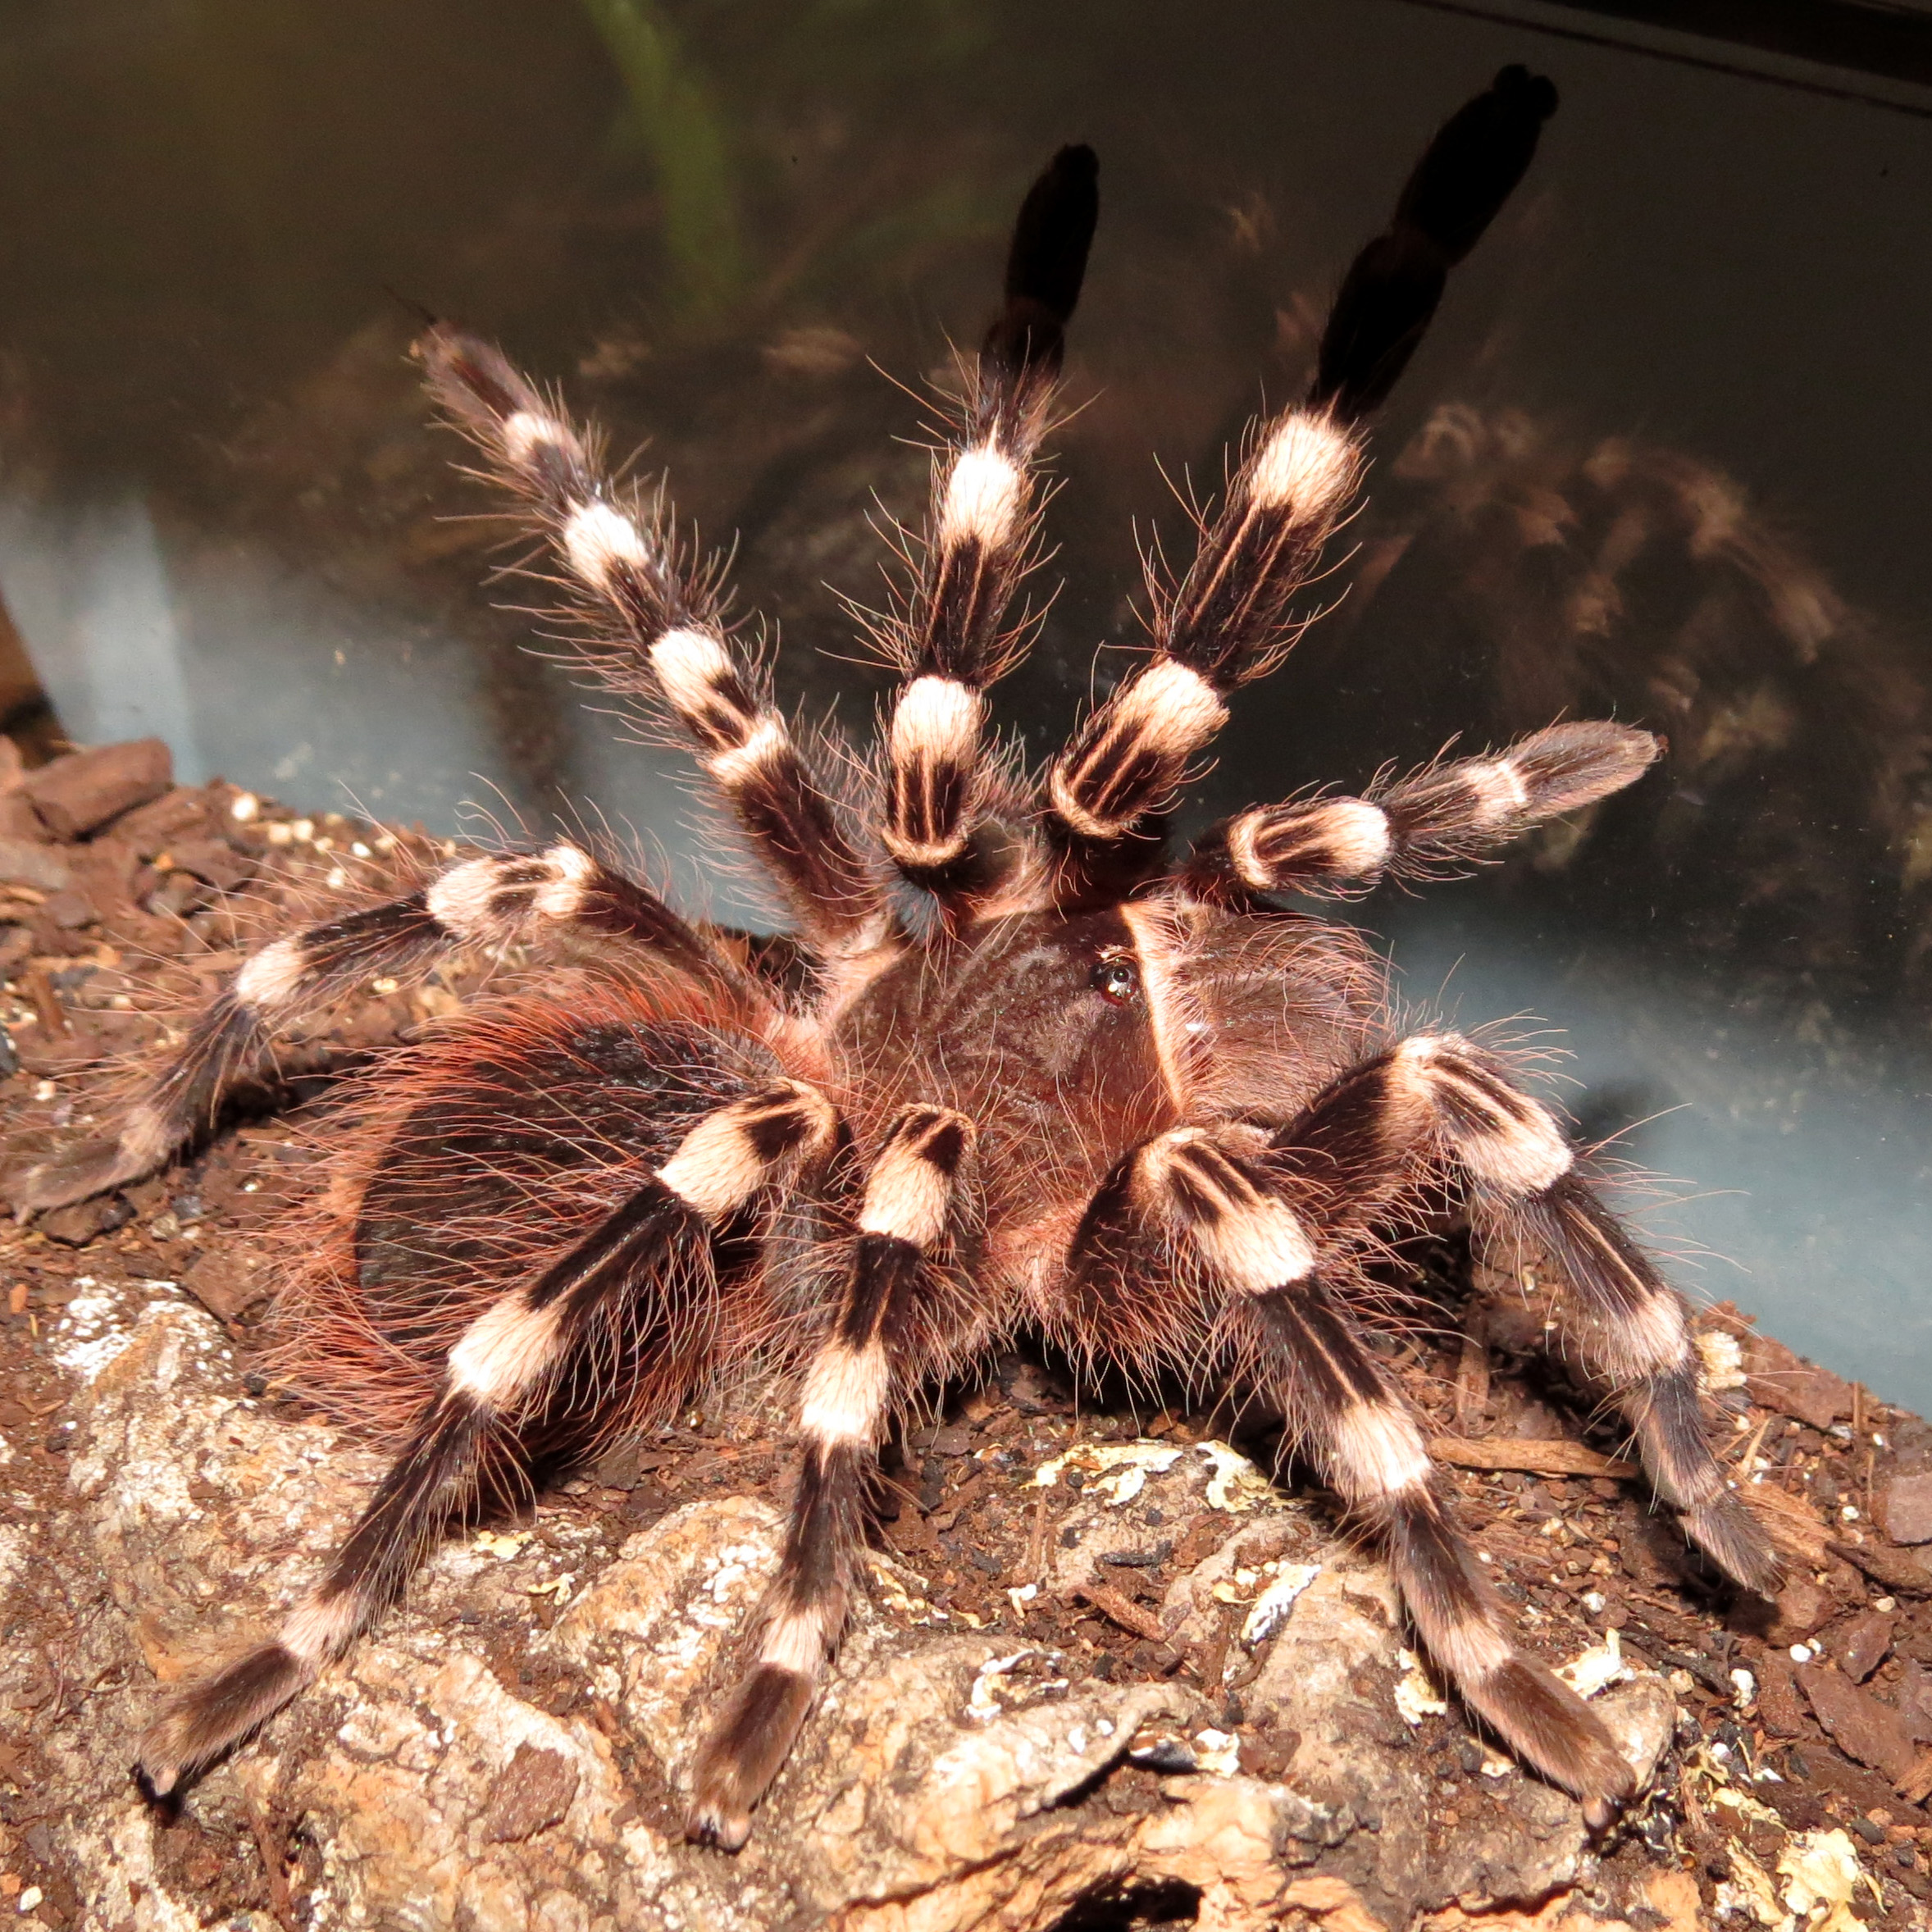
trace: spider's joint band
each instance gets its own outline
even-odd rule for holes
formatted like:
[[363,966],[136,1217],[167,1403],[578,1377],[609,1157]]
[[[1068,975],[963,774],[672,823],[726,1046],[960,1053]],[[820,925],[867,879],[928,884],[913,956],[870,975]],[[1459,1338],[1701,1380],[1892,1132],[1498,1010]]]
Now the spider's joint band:
[[572,568],[586,582],[599,590],[608,590],[613,576],[620,565],[642,568],[650,563],[650,551],[643,534],[631,518],[608,502],[591,501],[574,505],[563,523],[560,540]]
[[828,1642],[825,1618],[815,1609],[783,1611],[772,1619],[760,1644],[757,1662],[813,1679],[823,1667]]
[[1474,795],[1474,818],[1479,827],[1488,828],[1505,824],[1529,809],[1531,801],[1528,786],[1508,756],[1492,759],[1468,761],[1462,768],[1462,774]]
[[341,1652],[356,1635],[362,1619],[362,1606],[353,1592],[328,1596],[312,1593],[289,1615],[278,1636],[280,1645],[301,1662],[317,1670]]
[[1430,1646],[1439,1661],[1456,1681],[1473,1688],[1496,1675],[1515,1658],[1515,1652],[1508,1639],[1489,1618],[1463,1611],[1442,1619],[1440,1627],[1431,1632]]
[[957,765],[969,763],[976,755],[986,710],[986,700],[979,693],[955,678],[930,673],[914,679],[900,696],[891,724],[891,749],[895,764],[933,763]]
[[301,940],[290,936],[274,942],[248,959],[237,973],[232,990],[236,1000],[267,1012],[289,1002],[299,991],[309,964]]
[[956,1173],[973,1142],[974,1128],[967,1117],[942,1108],[917,1108],[902,1119],[871,1169],[858,1223],[861,1233],[891,1237],[923,1251],[935,1246],[945,1232]]
[[431,882],[424,895],[426,909],[438,923],[458,939],[474,941],[489,937],[497,930],[494,897],[503,882],[503,861],[486,857],[462,862]]
[[658,1173],[658,1180],[706,1219],[716,1221],[745,1205],[783,1160],[795,1154],[817,1155],[828,1150],[836,1132],[836,1114],[828,1101],[802,1083],[791,1082],[722,1107],[695,1124]]
[[448,1374],[451,1391],[490,1406],[504,1406],[542,1374],[554,1349],[563,1305],[555,1302],[533,1308],[520,1292],[504,1296],[472,1322],[449,1354]]
[[1251,887],[1264,891],[1279,880],[1296,875],[1368,877],[1379,872],[1392,854],[1395,840],[1387,815],[1379,806],[1362,800],[1336,799],[1298,807],[1256,809],[1240,814],[1228,828],[1228,854],[1238,877]]
[[563,424],[546,413],[528,409],[514,412],[502,421],[499,431],[505,458],[512,464],[519,467],[527,465],[537,447],[550,445],[576,452],[577,441]]
[[1628,1373],[1640,1376],[1670,1374],[1684,1369],[1696,1353],[1681,1302],[1667,1289],[1658,1287],[1635,1299],[1620,1313],[1615,1341],[1617,1357]]
[[1210,741],[1226,722],[1228,709],[1201,673],[1170,657],[1160,656],[1137,672],[1096,712],[1075,750],[1055,763],[1048,776],[1050,800],[1058,815],[1081,836],[1101,842],[1123,836],[1146,812],[1163,804],[1187,759]]
[[700,761],[711,777],[727,791],[736,791],[756,780],[761,773],[784,755],[791,740],[783,723],[774,715],[767,714],[754,723],[740,745],[703,756]]
[[1254,458],[1246,479],[1249,499],[1260,509],[1287,512],[1298,522],[1322,521],[1334,513],[1355,489],[1360,476],[1360,457],[1352,439],[1330,416],[1297,410],[1285,416],[1268,436]]
[[163,1113],[153,1105],[144,1103],[132,1108],[125,1118],[117,1141],[123,1159],[130,1161],[158,1161],[171,1150],[177,1137]]
[[736,679],[736,668],[722,640],[713,633],[685,625],[668,630],[651,644],[647,652],[651,665],[668,702],[682,714],[701,710],[714,703],[720,688]]
[[1310,1233],[1287,1202],[1258,1188],[1250,1177],[1198,1129],[1181,1129],[1161,1137],[1145,1149],[1141,1163],[1144,1180],[1156,1193],[1164,1219],[1186,1233],[1213,1268],[1242,1293],[1261,1295],[1304,1281],[1315,1271],[1315,1248]]
[[1433,1465],[1414,1419],[1399,1406],[1387,1401],[1356,1401],[1333,1419],[1332,1442],[1336,1479],[1353,1500],[1370,1502],[1424,1489]]
[[1027,480],[1022,467],[991,442],[964,449],[955,459],[945,485],[939,519],[939,541],[946,549],[971,542],[988,551],[1003,549],[1010,543],[1024,514]]
[[1397,1077],[1433,1108],[1460,1164],[1477,1183],[1510,1199],[1540,1194],[1571,1169],[1574,1158],[1548,1110],[1512,1088],[1483,1066],[1474,1048],[1454,1035],[1413,1037],[1397,1047],[1391,1062]]
[[873,1440],[886,1401],[890,1381],[889,1365],[882,1346],[875,1340],[856,1348],[836,1342],[821,1350],[809,1369],[799,1415],[801,1434],[822,1444],[868,1443]]
[[570,921],[581,911],[588,888],[600,870],[595,860],[579,847],[563,842],[545,851],[543,859],[551,870],[549,880],[537,889],[532,902],[535,911],[543,917],[557,921]]

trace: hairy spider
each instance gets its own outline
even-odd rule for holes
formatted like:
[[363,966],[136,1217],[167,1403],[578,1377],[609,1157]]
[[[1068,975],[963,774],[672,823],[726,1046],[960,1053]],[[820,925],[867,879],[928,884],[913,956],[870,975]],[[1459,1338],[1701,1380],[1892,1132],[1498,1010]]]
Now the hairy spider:
[[150,1789],[171,1793],[309,1683],[393,1600],[430,1537],[525,1471],[667,1419],[704,1383],[772,1358],[795,1373],[801,1468],[752,1657],[696,1761],[690,1834],[736,1848],[798,1731],[845,1620],[878,1448],[907,1404],[1024,1327],[1091,1363],[1226,1368],[1269,1398],[1346,1506],[1380,1535],[1419,1637],[1479,1719],[1605,1825],[1632,1791],[1632,1771],[1590,1708],[1523,1653],[1438,1493],[1427,1439],[1357,1328],[1369,1262],[1447,1196],[1485,1244],[1534,1249],[1560,1274],[1562,1338],[1615,1388],[1653,1488],[1732,1578],[1763,1590],[1777,1563],[1707,1444],[1684,1305],[1582,1179],[1559,1120],[1498,1055],[1446,1031],[1392,1037],[1383,972],[1353,932],[1275,902],[1438,873],[1631,783],[1659,752],[1647,733],[1607,722],[1560,722],[1501,751],[1378,781],[1362,799],[1324,795],[1244,809],[1173,856],[1164,831],[1190,766],[1224,722],[1230,693],[1274,667],[1298,635],[1296,602],[1357,490],[1363,423],[1412,353],[1445,284],[1529,166],[1554,89],[1511,68],[1443,127],[1337,296],[1306,399],[1255,429],[1185,572],[1151,572],[1152,647],[1032,786],[989,736],[986,692],[1025,641],[1010,608],[1035,553],[1038,457],[1098,208],[1092,152],[1064,149],[1028,195],[1010,248],[1004,310],[981,349],[903,603],[881,630],[904,677],[858,805],[828,791],[722,617],[715,577],[680,540],[666,506],[613,485],[596,443],[490,347],[439,324],[419,344],[431,390],[551,547],[589,628],[583,660],[608,687],[668,711],[795,914],[795,950],[759,953],[696,923],[576,844],[458,862],[415,893],[283,937],[248,957],[109,1139],[35,1169],[20,1192],[30,1209],[72,1201],[152,1170],[200,1131],[289,1023],[371,977],[424,971],[453,949],[566,942],[577,965],[467,1014],[377,1069],[349,1113],[317,1243],[283,1291],[294,1360],[326,1401],[395,1442],[399,1454],[358,1522],[277,1635],[168,1704],[139,1749]]

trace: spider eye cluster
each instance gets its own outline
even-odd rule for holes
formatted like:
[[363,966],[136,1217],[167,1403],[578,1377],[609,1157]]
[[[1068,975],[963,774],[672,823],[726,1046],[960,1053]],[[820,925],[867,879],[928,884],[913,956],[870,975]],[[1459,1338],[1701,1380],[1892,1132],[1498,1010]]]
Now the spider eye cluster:
[[1090,985],[1112,1004],[1123,1005],[1130,1003],[1138,996],[1141,985],[1139,973],[1132,960],[1123,956],[1115,955],[1101,959],[1095,966],[1090,977]]

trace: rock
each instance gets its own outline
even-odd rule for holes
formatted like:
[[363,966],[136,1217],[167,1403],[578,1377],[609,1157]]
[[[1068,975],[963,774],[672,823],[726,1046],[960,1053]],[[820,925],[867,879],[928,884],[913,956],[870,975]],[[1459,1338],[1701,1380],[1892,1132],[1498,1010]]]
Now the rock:
[[[198,1926],[403,1926],[414,1932],[1041,1932],[1054,1925],[1119,1922],[1119,1901],[1185,1897],[1215,1932],[1371,1932],[1471,1900],[1541,1903],[1609,1877],[1571,1800],[1473,1739],[1452,1703],[1428,1697],[1408,1717],[1395,1693],[1415,1672],[1390,1578],[1315,1505],[1273,1492],[1220,1445],[1113,1443],[1081,1491],[1059,1497],[1041,1591],[1100,1573],[1106,1552],[1173,1539],[1167,1570],[1113,1572],[1190,1658],[1216,1643],[1239,1679],[1233,1716],[1227,1676],[1111,1681],[1018,1625],[975,1629],[933,1609],[914,1573],[879,1557],[814,1711],[736,1859],[686,1845],[680,1830],[695,1751],[745,1658],[748,1614],[776,1564],[781,1516],[759,1497],[720,1495],[687,1502],[606,1551],[594,1510],[546,1511],[536,1533],[452,1538],[430,1559],[405,1603],[190,1793],[178,1825],[143,1805],[124,1770],[158,1692],[274,1624],[365,1500],[382,1459],[324,1424],[251,1398],[218,1326],[179,1290],[75,1278],[47,1342],[68,1387],[67,1509],[22,1515],[0,1529],[0,1576],[54,1606],[92,1597],[62,1639],[62,1670],[93,1688],[32,1729],[33,1774],[54,1794],[34,1856],[73,1889],[69,1923],[180,1932]],[[1641,1778],[1652,1777],[1678,1721],[1666,1682],[1646,1670],[1593,1701]],[[0,1650],[0,1706],[31,1711],[54,1687],[33,1643]],[[248,1885],[217,1907],[207,1889],[226,1871]]]
[[134,1209],[123,1196],[108,1193],[43,1214],[35,1223],[39,1231],[52,1241],[70,1246],[83,1246],[101,1234],[124,1226],[133,1217]]
[[198,1257],[182,1276],[183,1286],[215,1316],[226,1324],[264,1299],[272,1289],[271,1271],[265,1267],[248,1265],[261,1257],[216,1249]]
[[1887,1537],[1894,1543],[1913,1546],[1932,1541],[1932,1472],[1896,1475],[1885,1488],[1880,1503],[1879,1515]]
[[1782,1647],[1793,1644],[1809,1636],[1824,1620],[1831,1610],[1831,1601],[1825,1590],[1802,1575],[1786,1583],[1775,1599],[1776,1615],[1766,1634],[1768,1642]]
[[1862,1684],[1884,1660],[1891,1647],[1896,1619],[1877,1611],[1869,1611],[1853,1616],[1837,1634],[1831,1647],[1843,1672],[1855,1684]]
[[1916,1756],[1900,1714],[1856,1687],[1831,1664],[1817,1664],[1799,1671],[1798,1679],[1822,1727],[1848,1754],[1896,1783],[1910,1771]]
[[66,889],[51,894],[42,909],[42,916],[59,932],[72,932],[94,923],[98,912],[88,895],[78,890]]
[[0,836],[0,882],[25,885],[43,892],[54,893],[67,890],[73,884],[74,874],[65,857],[55,848],[16,837]]
[[1802,1359],[1781,1343],[1753,1331],[1743,1337],[1741,1347],[1748,1393],[1752,1401],[1825,1432],[1838,1418],[1851,1415],[1852,1405],[1852,1383]]
[[493,1843],[521,1842],[560,1822],[567,1815],[581,1781],[577,1769],[563,1752],[540,1748],[526,1743],[517,1747],[481,1824],[484,1841]]
[[175,868],[225,891],[232,891],[253,878],[259,868],[257,860],[220,839],[203,839],[185,841],[171,846],[169,854]]
[[30,773],[20,788],[48,829],[57,837],[70,840],[83,837],[119,813],[151,800],[169,788],[172,777],[171,758],[166,743],[151,737],[69,754]]

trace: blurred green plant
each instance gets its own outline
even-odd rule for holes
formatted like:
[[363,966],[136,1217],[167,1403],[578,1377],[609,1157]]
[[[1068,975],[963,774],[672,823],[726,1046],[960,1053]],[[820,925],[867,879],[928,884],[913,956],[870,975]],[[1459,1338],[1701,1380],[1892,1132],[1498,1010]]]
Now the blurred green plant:
[[664,244],[674,279],[674,307],[683,320],[701,325],[727,312],[746,285],[748,269],[727,134],[712,87],[660,9],[649,0],[582,0],[585,9],[616,63],[628,102],[617,131],[620,141],[646,155],[662,204]]

